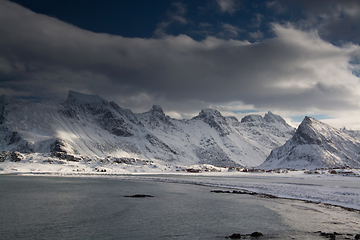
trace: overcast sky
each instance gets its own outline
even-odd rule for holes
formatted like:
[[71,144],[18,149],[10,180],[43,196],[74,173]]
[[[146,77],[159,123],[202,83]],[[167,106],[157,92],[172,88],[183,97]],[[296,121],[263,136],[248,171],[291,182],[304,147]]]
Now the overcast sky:
[[148,111],[154,104],[161,106],[168,115],[178,118],[191,118],[204,108],[216,108],[224,115],[241,117],[249,113],[262,114],[271,111],[282,116],[295,127],[305,115],[312,116],[338,128],[344,126],[354,129],[360,129],[360,0],[311,0],[295,1],[207,0],[160,1],[138,0],[129,1],[107,0],[0,0],[0,94],[37,101],[43,99],[65,99],[69,90],[98,95],[109,101],[114,101],[122,107],[138,112]]

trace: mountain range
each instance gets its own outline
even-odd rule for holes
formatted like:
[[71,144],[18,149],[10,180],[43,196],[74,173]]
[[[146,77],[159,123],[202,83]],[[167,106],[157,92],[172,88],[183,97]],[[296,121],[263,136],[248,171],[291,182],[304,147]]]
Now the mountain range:
[[[298,163],[305,161],[312,163],[308,166],[323,165],[335,166],[336,164],[354,166],[358,166],[360,143],[355,139],[312,118],[306,118],[296,131],[280,116],[269,112],[264,116],[252,114],[244,117],[240,121],[234,117],[224,117],[219,111],[212,109],[203,109],[198,115],[191,119],[178,120],[165,115],[160,106],[153,106],[149,111],[142,113],[134,113],[130,110],[122,108],[113,102],[109,102],[96,95],[88,95],[76,92],[70,91],[67,99],[62,101],[50,101],[34,102],[12,98],[5,96],[0,96],[0,151],[26,153],[38,153],[44,156],[56,153],[93,158],[105,158],[110,157],[160,161],[164,163],[185,165],[194,164],[209,164],[220,167],[254,167],[260,165],[264,167],[297,166],[306,166]],[[332,162],[325,159],[333,158]]]

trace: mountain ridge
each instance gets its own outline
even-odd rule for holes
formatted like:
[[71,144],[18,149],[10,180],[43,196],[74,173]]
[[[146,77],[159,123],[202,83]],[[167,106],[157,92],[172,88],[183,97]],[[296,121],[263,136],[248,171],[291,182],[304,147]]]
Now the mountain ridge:
[[271,113],[269,117],[264,117],[264,121],[256,123],[242,123],[234,117],[224,117],[219,111],[212,109],[204,109],[192,119],[182,120],[173,119],[165,114],[160,106],[154,105],[149,111],[142,113],[134,113],[130,110],[122,108],[113,102],[109,102],[96,95],[90,95],[69,91],[69,96],[65,101],[41,103],[35,103],[23,100],[19,101],[8,99],[4,101],[5,97],[0,97],[0,126],[2,130],[0,137],[0,151],[37,152],[49,154],[55,151],[65,152],[71,154],[92,157],[130,157],[148,160],[154,159],[166,162],[185,164],[211,164],[217,166],[244,166],[249,167],[256,166],[263,162],[273,148],[281,146],[294,134],[295,129],[290,126],[279,116]]

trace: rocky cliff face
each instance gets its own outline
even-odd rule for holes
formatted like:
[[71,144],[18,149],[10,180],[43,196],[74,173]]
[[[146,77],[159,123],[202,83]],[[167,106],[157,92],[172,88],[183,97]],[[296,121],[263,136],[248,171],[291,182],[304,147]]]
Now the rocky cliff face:
[[305,117],[301,124],[299,126],[294,136],[281,147],[273,150],[267,159],[260,167],[269,168],[294,168],[299,169],[303,168],[340,167],[360,167],[360,142],[354,138],[315,119],[310,117]]
[[92,157],[103,157],[110,156],[150,160],[155,159],[170,163],[183,164],[191,164],[206,163],[218,166],[256,166],[262,163],[269,154],[271,150],[284,144],[294,133],[294,129],[285,122],[281,117],[270,112],[263,117],[259,115],[246,117],[239,121],[234,117],[223,117],[219,111],[211,109],[204,109],[195,118],[188,120],[177,120],[165,115],[161,107],[155,106],[147,112],[136,114],[130,110],[119,107],[116,103],[107,101],[98,96],[82,94],[70,91],[67,99],[62,102],[44,102],[36,103],[8,98],[4,96],[0,96],[0,151],[36,152],[46,154],[57,152]]

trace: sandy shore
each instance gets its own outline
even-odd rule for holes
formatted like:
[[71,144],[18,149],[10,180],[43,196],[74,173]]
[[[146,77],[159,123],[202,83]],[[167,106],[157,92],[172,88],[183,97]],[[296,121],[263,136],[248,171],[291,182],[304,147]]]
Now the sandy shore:
[[[280,214],[284,221],[288,224],[290,228],[304,233],[307,238],[302,239],[326,238],[325,233],[337,233],[336,239],[355,239],[355,235],[360,234],[360,211],[350,211],[339,207],[328,205],[311,203],[303,201],[283,199],[275,198],[277,199],[267,199],[264,201],[264,205]],[[301,236],[293,235],[294,239],[301,239]],[[330,238],[330,234],[326,237]]]

